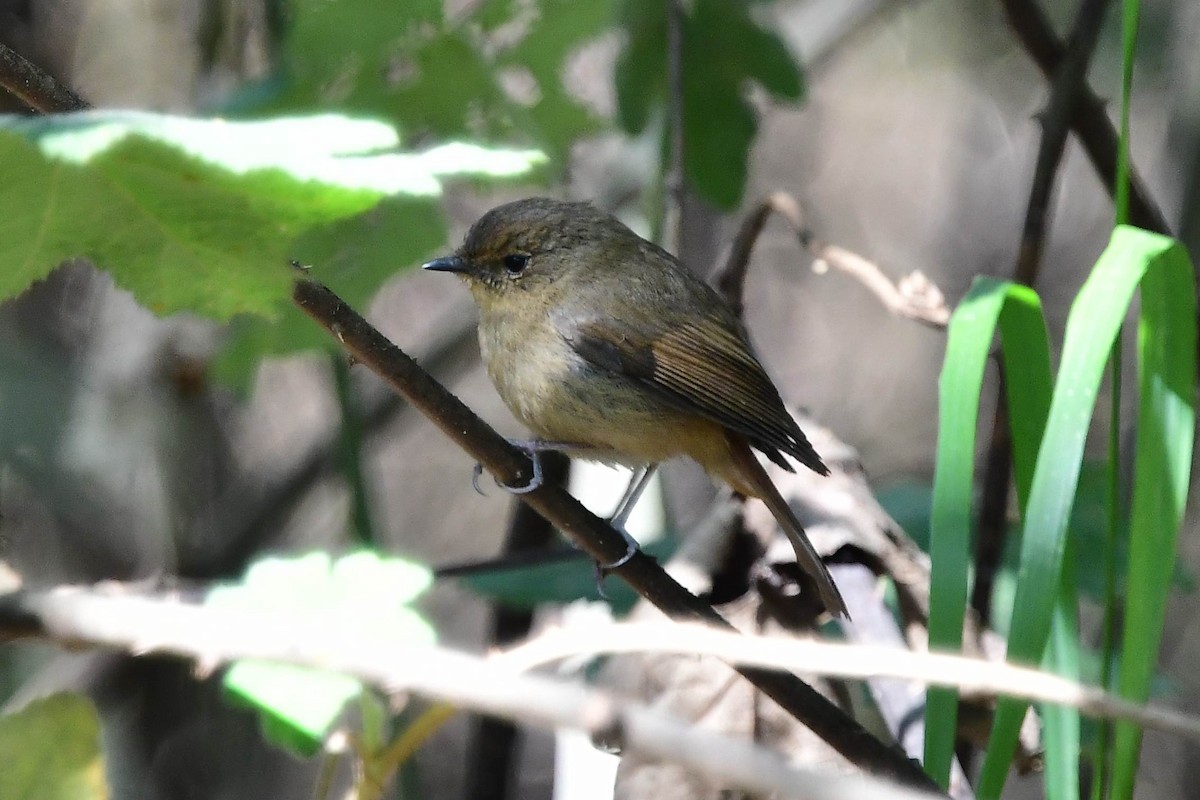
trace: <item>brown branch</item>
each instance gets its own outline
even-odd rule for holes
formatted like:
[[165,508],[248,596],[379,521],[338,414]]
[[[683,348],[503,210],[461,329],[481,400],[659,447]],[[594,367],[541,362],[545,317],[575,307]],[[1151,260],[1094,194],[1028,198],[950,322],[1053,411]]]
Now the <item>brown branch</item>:
[[729,300],[740,315],[743,305],[744,285],[752,250],[769,217],[774,213],[786,220],[796,234],[799,245],[814,258],[814,268],[820,271],[832,267],[857,280],[875,296],[887,310],[895,315],[912,319],[934,328],[946,328],[951,313],[940,290],[920,272],[914,272],[894,285],[875,263],[846,249],[820,241],[806,225],[800,205],[792,195],[780,190],[763,199],[746,217],[736,236],[725,264],[714,273],[710,280]]
[[[1104,102],[1084,84],[1080,90],[1070,117],[1070,125],[1077,135],[1090,161],[1110,193],[1115,193],[1118,135],[1107,114]],[[1009,23],[1021,44],[1044,75],[1051,82],[1055,81],[1068,55],[1068,50],[1056,36],[1049,22],[1036,0],[1000,0]],[[1161,211],[1150,196],[1136,170],[1130,165],[1130,221],[1138,227],[1170,235],[1169,225]]]
[[1110,0],[1082,0],[1065,54],[1053,79],[1047,109],[1040,116],[1042,134],[1022,234],[1022,238],[1014,278],[1017,282],[1033,287],[1037,277],[1049,214],[1050,199],[1058,170],[1064,151],[1071,121],[1086,92],[1086,75]]
[[46,72],[4,44],[0,42],[0,86],[34,110],[43,114],[84,110],[89,108],[90,104]]
[[[506,485],[522,485],[532,473],[529,459],[506,441],[328,289],[308,279],[297,280],[293,297],[298,306],[334,335],[353,358],[378,374],[453,440]],[[935,786],[917,765],[891,746],[882,743],[815,690],[792,675],[742,667],[741,674],[855,765],[872,772],[889,776],[909,786],[931,789]],[[599,563],[614,563],[625,555],[626,545],[623,536],[590,512],[560,487],[545,483],[519,497],[556,526]],[[639,553],[614,571],[640,594],[672,618],[698,620],[729,627],[713,609],[674,581],[651,558]]]

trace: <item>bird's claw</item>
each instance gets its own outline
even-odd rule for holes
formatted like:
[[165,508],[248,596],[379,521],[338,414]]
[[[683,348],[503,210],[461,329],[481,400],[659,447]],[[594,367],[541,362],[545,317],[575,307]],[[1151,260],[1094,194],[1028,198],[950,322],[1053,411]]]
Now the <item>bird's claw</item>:
[[[498,478],[494,478],[495,484],[510,494],[518,495],[525,494],[540,488],[544,482],[543,472],[540,454],[540,450],[535,446],[518,443],[513,443],[516,448],[520,449],[528,455],[531,461],[533,474],[529,481],[524,485],[515,487],[502,483]],[[477,462],[473,469],[472,484],[476,492],[481,495],[485,495],[479,484],[479,479],[483,471],[483,465]]]
[[602,564],[597,561],[593,561],[597,594],[602,599],[607,601],[609,599],[603,587],[603,582],[609,571],[620,568],[630,561],[639,551],[639,546],[636,540],[621,526],[613,526],[620,533],[627,543],[627,550],[619,559],[608,564]]

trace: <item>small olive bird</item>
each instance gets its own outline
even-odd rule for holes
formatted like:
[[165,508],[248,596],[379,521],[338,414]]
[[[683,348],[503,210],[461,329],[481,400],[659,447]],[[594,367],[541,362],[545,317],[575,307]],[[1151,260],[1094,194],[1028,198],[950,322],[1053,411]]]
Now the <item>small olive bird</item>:
[[845,603],[801,525],[751,450],[756,449],[776,464],[792,471],[784,453],[823,476],[828,470],[782,402],[780,394],[753,353],[743,324],[721,295],[682,266],[672,255],[635,234],[617,219],[587,204],[532,197],[496,207],[477,220],[454,255],[427,262],[424,269],[455,273],[465,281],[479,309],[479,338],[483,362],[501,398],[534,435],[557,449],[576,449],[584,458],[636,466],[652,465],[676,456],[688,456],[739,493],[763,500],[790,539],[800,566],[815,580],[822,602],[831,613],[846,616]]

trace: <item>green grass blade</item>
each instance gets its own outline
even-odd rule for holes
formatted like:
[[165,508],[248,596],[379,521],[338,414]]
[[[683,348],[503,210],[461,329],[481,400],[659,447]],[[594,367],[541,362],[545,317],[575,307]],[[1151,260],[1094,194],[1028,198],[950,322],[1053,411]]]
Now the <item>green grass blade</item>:
[[[1189,484],[1195,423],[1194,390],[1196,379],[1197,314],[1193,267],[1184,248],[1173,240],[1133,229],[1127,229],[1129,257],[1144,260],[1147,274],[1141,285],[1141,317],[1138,333],[1140,397],[1131,518],[1130,555],[1126,611],[1119,683],[1120,693],[1130,700],[1146,701],[1161,639],[1167,596],[1174,568],[1177,538]],[[1132,797],[1141,738],[1140,729],[1127,724],[1117,725],[1113,756],[1113,798]]]
[[[1024,520],[1019,573],[1008,644],[1009,661],[1033,664],[1041,662],[1050,630],[1054,604],[1047,601],[1059,592],[1068,519],[1077,487],[1086,436],[1109,351],[1138,284],[1151,272],[1148,288],[1154,289],[1159,278],[1173,287],[1172,297],[1161,302],[1182,305],[1194,303],[1192,289],[1181,289],[1180,264],[1186,268],[1186,256],[1164,259],[1176,265],[1168,269],[1154,268],[1174,246],[1172,240],[1122,225],[1115,232],[1073,305],[1067,325],[1061,364],[1035,469],[1034,479]],[[989,744],[976,793],[981,798],[998,798],[1004,785],[1027,703],[1004,699],[998,703]],[[1192,396],[1190,382],[1181,394],[1177,375],[1170,381],[1161,381],[1161,400],[1145,394],[1143,402],[1164,404]],[[1161,324],[1154,330],[1180,340],[1158,345],[1174,351],[1190,347],[1194,356],[1194,328],[1190,337]],[[1183,498],[1176,482],[1162,487],[1159,502]],[[1174,418],[1162,434],[1179,437],[1185,429],[1185,422]],[[1164,596],[1170,573],[1171,566],[1158,586],[1146,588]],[[1185,439],[1190,457],[1190,415]],[[1135,473],[1135,486],[1152,481],[1142,481],[1140,472]],[[1159,549],[1155,555],[1171,562]],[[1148,608],[1145,614],[1150,619],[1155,608]],[[1131,617],[1128,628],[1137,629]],[[1183,312],[1173,311],[1172,320]]]
[[[1081,735],[1081,719],[1078,710],[1053,704],[1040,704],[1039,709],[1043,722],[1043,744],[1045,756],[1044,789],[1047,800],[1078,800],[1080,795],[1079,766]],[[1073,558],[1068,558],[1064,564],[1063,577],[1053,615],[1049,644],[1043,666],[1047,670],[1076,681],[1080,678],[1080,652],[1077,621],[1078,599]],[[1068,542],[1068,555],[1075,547],[1074,543]]]
[[[1050,396],[1050,364],[1046,329],[1038,296],[1027,287],[990,278],[979,278],[957,308],[949,326],[947,348],[939,389],[939,433],[934,485],[930,551],[933,567],[929,632],[931,647],[949,650],[960,649],[970,561],[971,506],[979,400],[987,357],[996,331],[999,326],[1006,371],[1013,430],[1015,468],[1022,505],[1027,495]],[[925,768],[943,787],[947,785],[954,744],[958,697],[952,689],[929,689],[926,716]]]

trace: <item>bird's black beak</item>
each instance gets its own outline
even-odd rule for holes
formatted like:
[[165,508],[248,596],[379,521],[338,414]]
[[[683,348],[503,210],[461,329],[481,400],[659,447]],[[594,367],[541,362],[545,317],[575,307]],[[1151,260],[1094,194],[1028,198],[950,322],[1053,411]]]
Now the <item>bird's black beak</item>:
[[422,265],[422,269],[426,270],[456,273],[465,273],[468,269],[468,264],[462,257],[455,255],[434,259]]

